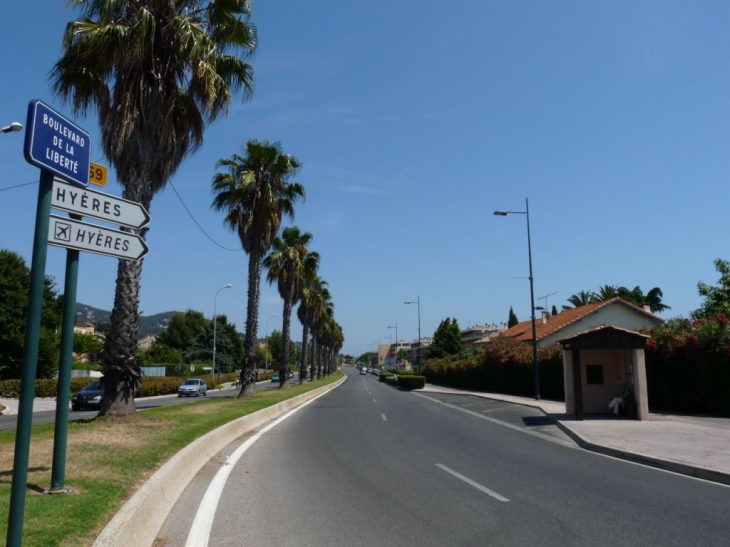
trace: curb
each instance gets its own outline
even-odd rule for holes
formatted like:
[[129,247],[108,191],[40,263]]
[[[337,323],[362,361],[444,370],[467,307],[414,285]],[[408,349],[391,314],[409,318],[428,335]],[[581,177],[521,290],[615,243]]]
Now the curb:
[[700,479],[730,486],[730,474],[724,472],[678,462],[647,455],[614,448],[598,444],[587,440],[570,428],[550,415],[546,414],[561,430],[578,444],[583,449],[608,456],[659,469]]
[[107,524],[93,543],[93,547],[112,547],[132,545],[152,545],[172,508],[189,483],[202,467],[206,464],[221,450],[232,441],[276,417],[319,395],[338,387],[347,379],[346,374],[340,381],[322,387],[237,419],[210,432],[190,444],[174,455],[161,467],[140,487]]
[[[546,416],[560,429],[583,449],[608,456],[659,469],[700,479],[730,486],[730,473],[724,472],[647,455],[614,448],[598,444],[587,440],[578,433],[546,411],[537,404],[525,402],[505,401],[518,405],[538,409]],[[435,392],[454,394],[473,395],[470,391],[462,393],[435,389]],[[477,396],[499,402],[503,400],[481,395]]]

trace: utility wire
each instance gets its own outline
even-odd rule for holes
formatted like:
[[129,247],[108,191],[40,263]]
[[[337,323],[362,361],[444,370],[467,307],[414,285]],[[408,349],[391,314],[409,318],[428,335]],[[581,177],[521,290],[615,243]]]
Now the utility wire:
[[168,181],[168,184],[173,190],[185,210],[196,225],[205,236],[213,243],[217,246],[225,250],[230,251],[241,251],[243,248],[229,248],[224,246],[220,244],[212,238],[198,222],[195,218],[182,199],[180,195],[174,186],[172,181]]
[[3,191],[21,187],[34,184],[38,184],[39,182],[37,179],[36,181],[25,183],[20,184],[12,186],[1,188],[0,187],[0,191]]

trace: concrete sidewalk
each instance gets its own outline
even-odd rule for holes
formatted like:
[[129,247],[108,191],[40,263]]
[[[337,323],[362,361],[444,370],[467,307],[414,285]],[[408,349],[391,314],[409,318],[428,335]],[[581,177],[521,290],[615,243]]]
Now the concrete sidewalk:
[[565,413],[565,403],[557,401],[537,400],[524,397],[491,393],[465,391],[428,384],[421,391],[469,395],[519,404],[540,409],[556,423],[560,428],[583,448],[615,457],[703,479],[730,485],[730,419],[695,416],[685,416],[650,413],[648,421],[616,419],[609,415],[588,416],[585,421],[577,421]]

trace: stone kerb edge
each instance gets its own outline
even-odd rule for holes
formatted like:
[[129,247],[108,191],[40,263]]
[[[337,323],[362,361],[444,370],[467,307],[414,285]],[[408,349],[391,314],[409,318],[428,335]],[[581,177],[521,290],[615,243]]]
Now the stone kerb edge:
[[112,547],[120,545],[152,545],[167,516],[179,497],[196,474],[208,461],[233,440],[279,415],[315,397],[339,386],[347,379],[345,375],[341,380],[240,418],[210,432],[179,451],[158,470],[140,487],[107,524],[94,542],[92,547]]

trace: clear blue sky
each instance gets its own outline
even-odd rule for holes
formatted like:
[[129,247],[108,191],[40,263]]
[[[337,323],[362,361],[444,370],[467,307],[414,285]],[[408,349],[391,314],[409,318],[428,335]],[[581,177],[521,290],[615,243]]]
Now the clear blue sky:
[[[210,210],[211,182],[217,160],[239,151],[246,139],[275,140],[304,164],[297,180],[306,186],[308,200],[297,207],[295,224],[314,235],[312,248],[322,255],[320,275],[330,283],[337,320],[345,331],[345,352],[358,355],[395,334],[385,327],[397,324],[399,339],[417,338],[417,307],[402,304],[421,295],[421,334],[430,336],[443,318],[455,317],[461,326],[506,321],[510,305],[521,320],[530,316],[525,215],[493,217],[494,209],[522,210],[529,197],[536,298],[551,294],[546,305],[560,307],[570,295],[606,284],[661,288],[671,309],[662,317],[685,316],[700,305],[696,282],[716,283],[714,258],[730,259],[727,175],[730,170],[730,55],[730,3],[723,1],[475,1],[373,0],[369,2],[253,0],[253,21],[258,25],[260,48],[254,60],[256,91],[251,103],[236,102],[228,117],[207,128],[204,147],[182,165],[172,182],[197,221],[220,247],[241,248],[236,236],[223,227],[221,215]],[[245,320],[247,255],[219,247],[201,233],[169,186],[153,200],[148,241],[151,251],[144,263],[140,310],[145,314],[194,308],[212,317],[215,291],[230,282],[234,288],[220,292],[216,308],[242,329]],[[59,54],[64,24],[74,16],[59,0],[7,2],[1,44],[0,126],[25,119],[28,101],[39,98],[71,118],[71,110],[52,97],[47,76]],[[30,260],[37,184],[0,192],[0,247],[14,250]],[[117,261],[82,253],[78,301],[111,310]],[[38,169],[24,162],[21,134],[0,134],[0,188],[38,180]],[[281,329],[281,301],[275,289],[263,284],[259,328]],[[63,287],[65,250],[49,248],[47,272]],[[99,140],[96,118],[74,120]],[[113,174],[105,192],[122,194]],[[97,144],[92,160],[108,165]],[[301,338],[301,326],[293,321],[293,338]]]

